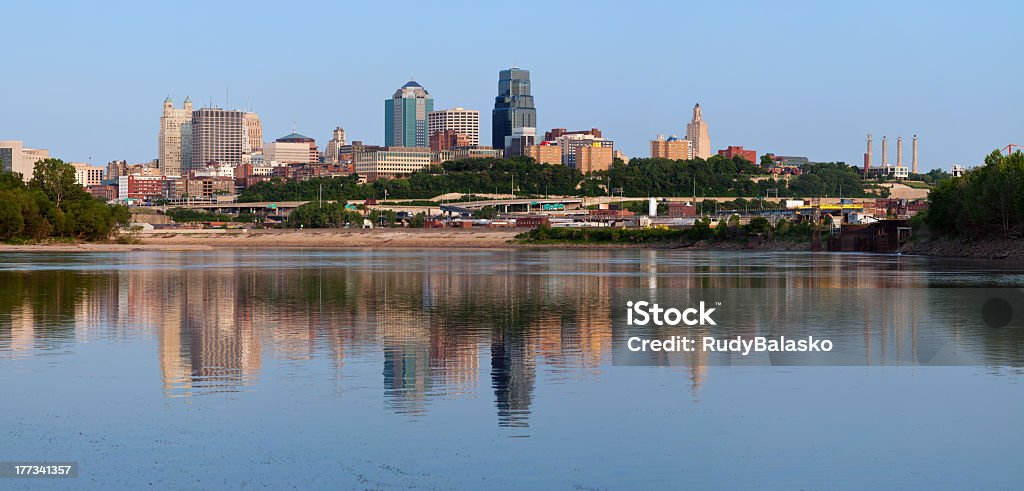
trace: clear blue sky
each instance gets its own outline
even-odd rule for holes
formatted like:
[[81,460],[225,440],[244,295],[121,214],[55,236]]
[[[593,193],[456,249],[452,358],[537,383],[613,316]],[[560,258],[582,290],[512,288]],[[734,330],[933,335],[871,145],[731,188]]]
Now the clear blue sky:
[[876,163],[882,134],[890,137],[890,160],[895,161],[895,136],[904,135],[908,164],[911,135],[921,137],[920,157],[923,169],[980,161],[985,154],[1008,143],[1024,143],[1024,38],[1019,31],[1024,12],[1021,2],[687,2],[317,2],[223,2],[103,3],[24,2],[7,6],[1,35],[6,62],[0,69],[0,139],[20,139],[68,161],[145,161],[156,157],[158,123],[162,101],[169,93],[178,105],[187,94],[198,104],[224,105],[227,88],[234,108],[248,106],[260,113],[268,142],[296,128],[324,145],[335,125],[345,126],[350,140],[383,143],[383,100],[412,75],[434,96],[436,108],[460,106],[482,111],[482,140],[489,143],[490,117],[499,69],[515,64],[531,70],[540,129],[598,127],[630,156],[647,156],[649,140],[658,133],[683,135],[694,102],[702,103],[714,150],[732,144],[775,153],[860,164],[867,131],[876,135]]

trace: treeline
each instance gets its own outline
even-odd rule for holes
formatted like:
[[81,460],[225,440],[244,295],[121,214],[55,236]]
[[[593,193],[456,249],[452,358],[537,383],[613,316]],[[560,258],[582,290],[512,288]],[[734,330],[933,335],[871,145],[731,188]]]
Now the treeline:
[[637,197],[658,196],[758,196],[797,197],[828,196],[863,197],[871,195],[854,169],[843,163],[824,163],[805,166],[802,175],[788,181],[771,179],[753,179],[765,176],[761,167],[738,157],[730,159],[716,155],[708,159],[676,160],[645,158],[632,159],[628,164],[616,159],[610,169],[586,174],[563,165],[539,164],[527,157],[508,159],[469,159],[447,162],[418,171],[405,178],[380,180],[360,185],[357,176],[318,178],[302,181],[274,180],[249,186],[238,198],[242,202],[327,200],[396,199],[425,199],[448,193],[480,194],[495,193],[533,196],[556,195],[583,196],[603,196],[614,193]]
[[255,215],[244,213],[237,215],[232,215],[182,208],[173,208],[166,211],[165,215],[169,217],[173,221],[177,223],[218,222],[252,223],[258,219]]
[[715,226],[708,218],[699,219],[692,226],[683,228],[625,228],[607,227],[555,228],[547,226],[541,226],[519,235],[517,239],[531,243],[603,243],[652,244],[691,243],[705,240],[715,242],[744,242],[749,234],[759,234],[764,240],[782,242],[809,242],[813,235],[813,225],[808,222],[796,223],[784,219],[780,220],[774,225],[764,217],[753,218],[746,225],[741,225],[738,216],[734,215],[728,219],[719,220]]
[[[365,219],[375,226],[393,227],[400,225],[397,212],[390,210],[378,210],[374,209],[364,214],[359,211],[346,208],[346,202],[311,202],[300,206],[293,211],[284,223],[287,228],[359,228],[363,226]],[[419,228],[423,227],[426,217],[425,213],[421,212],[407,218],[407,222],[410,227]]]
[[1024,236],[1024,153],[1016,152],[1010,155],[1002,155],[998,150],[985,157],[984,165],[969,170],[961,177],[941,181],[929,194],[929,208],[924,219],[930,230],[941,235],[971,239],[978,238],[1018,238]]
[[88,240],[102,240],[108,238],[118,225],[128,225],[131,216],[124,206],[112,206],[92,197],[76,182],[74,168],[58,159],[45,159],[36,163],[31,181],[26,185],[19,173],[0,173],[0,240],[8,241],[39,240],[60,237]]

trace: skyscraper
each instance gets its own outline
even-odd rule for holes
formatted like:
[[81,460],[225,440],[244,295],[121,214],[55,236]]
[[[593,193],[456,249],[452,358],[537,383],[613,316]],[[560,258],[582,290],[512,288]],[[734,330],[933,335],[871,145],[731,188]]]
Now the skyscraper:
[[694,106],[692,120],[687,126],[686,139],[690,141],[693,151],[693,156],[703,159],[708,159],[711,155],[711,148],[707,124],[703,119],[699,103]]
[[346,141],[345,130],[339,126],[332,131],[332,135],[326,147],[325,152],[324,159],[326,163],[339,163],[340,159],[340,149],[346,145]]
[[260,152],[263,150],[262,129],[261,121],[257,113],[251,112],[244,112],[243,118],[245,137],[243,152],[248,154]]
[[395,92],[391,99],[385,99],[385,145],[399,147],[427,147],[429,142],[427,114],[433,110],[433,100],[425,89],[415,81],[411,80]]
[[478,110],[468,110],[457,106],[456,108],[433,111],[428,114],[428,137],[432,136],[436,133],[442,133],[446,131],[453,131],[466,137],[468,145],[473,146],[479,146],[480,115]]
[[[499,72],[498,93],[492,115],[492,146],[497,149],[503,149],[512,145],[513,135],[522,136],[536,135],[536,111],[531,93],[529,71],[513,67]],[[518,147],[524,147],[535,142],[519,142]],[[518,133],[515,129],[522,129]]]
[[160,125],[158,139],[158,160],[161,173],[165,175],[176,176],[181,175],[182,171],[188,169],[188,165],[191,161],[191,126],[193,109],[191,101],[187,96],[181,109],[174,108],[172,99],[168,95],[163,104],[163,110],[160,120]]
[[192,112],[192,163],[191,168],[197,168],[210,163],[216,163],[236,165],[242,163],[242,158],[246,136],[246,127],[243,121],[244,113],[240,111],[217,108],[202,108]]

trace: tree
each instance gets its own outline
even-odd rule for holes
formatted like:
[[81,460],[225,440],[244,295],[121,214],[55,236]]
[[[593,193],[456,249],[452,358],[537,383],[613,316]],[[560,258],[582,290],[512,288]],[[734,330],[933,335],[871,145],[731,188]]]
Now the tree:
[[473,213],[473,217],[479,219],[494,219],[497,215],[497,210],[494,206],[486,205],[477,210]]
[[0,195],[0,240],[8,240],[21,234],[24,227],[24,223],[20,208],[14,201],[13,193],[3,191]]
[[40,189],[60,208],[65,199],[83,194],[81,186],[76,181],[74,168],[59,159],[47,158],[36,163],[33,172],[32,185]]

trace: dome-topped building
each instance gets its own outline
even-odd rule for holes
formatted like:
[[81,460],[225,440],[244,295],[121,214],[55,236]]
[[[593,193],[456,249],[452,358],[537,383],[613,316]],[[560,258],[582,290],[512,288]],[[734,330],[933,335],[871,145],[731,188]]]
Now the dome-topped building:
[[385,100],[385,145],[391,147],[427,147],[429,142],[427,114],[433,111],[433,100],[427,91],[417,81],[411,80],[394,92],[391,98]]

